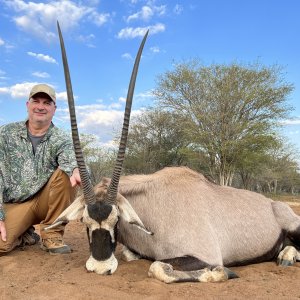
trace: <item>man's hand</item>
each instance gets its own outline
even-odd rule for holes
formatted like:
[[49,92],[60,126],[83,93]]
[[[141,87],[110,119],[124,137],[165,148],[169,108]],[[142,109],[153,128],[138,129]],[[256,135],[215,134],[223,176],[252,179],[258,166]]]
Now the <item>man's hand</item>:
[[4,221],[0,221],[0,232],[2,241],[4,241],[5,243],[6,239],[6,229]]
[[72,176],[70,178],[71,186],[74,187],[77,185],[79,185],[80,187],[81,183],[81,180],[79,172],[79,169],[77,168],[76,167],[73,171]]

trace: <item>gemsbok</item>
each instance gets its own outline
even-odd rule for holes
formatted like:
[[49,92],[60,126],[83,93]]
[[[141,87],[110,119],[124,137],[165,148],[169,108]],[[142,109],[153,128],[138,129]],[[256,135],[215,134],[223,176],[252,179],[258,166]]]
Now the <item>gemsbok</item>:
[[83,185],[83,196],[77,198],[50,227],[79,218],[86,224],[91,254],[86,263],[87,270],[102,274],[112,274],[117,269],[118,263],[114,254],[117,241],[124,245],[124,254],[128,260],[146,258],[155,261],[151,264],[148,275],[166,283],[192,281],[207,282],[224,281],[238,276],[226,267],[262,262],[277,258],[278,264],[288,266],[300,259],[299,247],[300,243],[300,219],[287,204],[271,200],[258,193],[230,187],[220,186],[207,180],[203,175],[185,167],[177,167],[165,168],[153,174],[143,175],[120,176],[125,152],[132,98],[138,66],[147,33],[142,42],[135,61],[128,92],[122,135],[116,165],[111,179],[105,178],[93,188],[90,182],[80,147],[70,78],[63,40],[58,24],[67,87],[74,145]]

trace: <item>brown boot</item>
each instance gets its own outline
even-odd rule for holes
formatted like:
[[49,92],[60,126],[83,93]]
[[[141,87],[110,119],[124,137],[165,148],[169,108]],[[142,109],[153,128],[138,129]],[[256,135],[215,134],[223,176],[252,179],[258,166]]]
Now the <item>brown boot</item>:
[[51,255],[62,254],[67,254],[72,252],[71,248],[63,242],[63,241],[62,237],[48,237],[50,238],[46,238],[42,239],[41,244],[40,246],[42,250],[49,252]]
[[29,245],[27,246],[35,245],[40,239],[39,235],[35,232],[35,229],[32,225],[20,238],[20,243],[19,247],[23,247]]

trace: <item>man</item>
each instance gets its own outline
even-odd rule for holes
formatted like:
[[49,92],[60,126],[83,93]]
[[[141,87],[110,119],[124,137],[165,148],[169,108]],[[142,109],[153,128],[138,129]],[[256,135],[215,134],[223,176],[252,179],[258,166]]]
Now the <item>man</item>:
[[55,91],[49,86],[45,84],[37,84],[32,89],[27,102],[28,120],[9,124],[0,128],[0,249],[0,255],[8,252],[21,245],[35,243],[40,238],[34,231],[33,225],[40,223],[41,248],[52,254],[62,254],[71,252],[70,247],[63,242],[64,225],[48,231],[42,229],[52,223],[73,200],[73,187],[81,183],[80,177],[75,158],[71,139],[61,130],[54,126],[52,121],[56,108],[56,98]]

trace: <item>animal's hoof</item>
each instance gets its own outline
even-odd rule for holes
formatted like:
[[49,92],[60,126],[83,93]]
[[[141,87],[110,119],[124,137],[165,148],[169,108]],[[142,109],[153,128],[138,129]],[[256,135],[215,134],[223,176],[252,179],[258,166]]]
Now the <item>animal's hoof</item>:
[[232,279],[239,278],[239,277],[236,273],[229,269],[225,267],[223,267],[224,271],[227,275],[228,279]]
[[148,276],[159,280],[166,283],[170,283],[175,282],[176,278],[175,276],[172,276],[173,270],[172,266],[169,264],[164,263],[159,261],[156,261],[151,264],[151,265],[148,272]]
[[279,254],[277,260],[277,264],[283,266],[287,267],[288,266],[292,266],[296,261],[297,255],[297,251],[295,247],[291,246],[286,246]]
[[285,266],[285,267],[290,266],[291,266],[295,263],[288,260],[282,260],[278,262],[278,265]]

